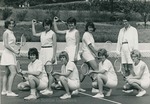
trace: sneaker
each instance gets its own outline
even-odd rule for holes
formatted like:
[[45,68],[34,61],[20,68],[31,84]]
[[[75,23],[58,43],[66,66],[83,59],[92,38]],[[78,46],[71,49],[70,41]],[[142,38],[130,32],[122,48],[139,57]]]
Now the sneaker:
[[96,98],[103,98],[105,96],[103,94],[98,93],[92,97]]
[[13,92],[7,92],[7,96],[14,96],[15,97],[19,95],[17,94],[16,94]]
[[99,93],[99,90],[94,88],[92,88],[92,93]]
[[105,96],[110,96],[112,92],[112,89],[110,89],[106,94]]
[[71,95],[65,94],[59,98],[61,99],[65,100],[63,99],[67,99],[71,98]]
[[53,91],[47,90],[42,93],[40,94],[47,95],[52,95],[53,93]]
[[2,90],[1,95],[7,95],[7,91],[3,91]]
[[121,90],[125,93],[130,93],[134,91],[135,90],[132,89],[128,90]]
[[144,90],[141,91],[135,96],[140,97],[146,94],[146,91]]
[[86,92],[86,90],[81,88],[77,89],[81,92]]
[[43,90],[40,91],[41,94],[47,91],[47,89],[45,89]]
[[74,90],[71,95],[78,95],[79,91],[80,90]]
[[26,100],[33,100],[37,99],[37,96],[36,95],[32,95],[32,94],[24,98]]

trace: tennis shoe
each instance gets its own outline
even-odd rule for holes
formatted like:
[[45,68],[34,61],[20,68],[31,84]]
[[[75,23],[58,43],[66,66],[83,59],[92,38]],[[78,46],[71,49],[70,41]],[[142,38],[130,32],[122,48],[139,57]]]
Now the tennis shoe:
[[96,98],[103,98],[105,96],[103,94],[98,93],[92,97]]
[[37,96],[32,94],[24,98],[26,100],[33,100],[37,99]]
[[132,89],[128,90],[121,90],[125,93],[130,93],[134,91],[135,90]]
[[15,92],[7,92],[7,96],[12,96],[17,97],[19,95],[14,93]]
[[99,90],[94,88],[92,88],[92,93],[99,93]]
[[110,96],[112,92],[112,89],[110,89],[106,94],[105,96]]
[[67,99],[71,98],[71,95],[65,94],[59,98],[61,99],[65,100],[63,99]]
[[52,95],[53,93],[53,91],[47,90],[42,93],[40,94],[47,95]]
[[3,91],[2,90],[1,95],[7,95],[7,91]]
[[135,96],[140,97],[146,94],[146,91],[144,90],[141,91]]
[[80,90],[74,90],[71,95],[78,95],[79,91]]
[[86,92],[86,90],[81,88],[77,89],[81,92]]

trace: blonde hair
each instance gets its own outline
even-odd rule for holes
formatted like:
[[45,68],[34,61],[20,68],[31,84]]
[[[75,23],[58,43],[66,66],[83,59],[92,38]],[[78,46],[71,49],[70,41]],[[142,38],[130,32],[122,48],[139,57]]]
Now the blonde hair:
[[132,56],[133,55],[135,55],[139,58],[137,59],[141,59],[141,54],[138,50],[134,50],[132,51],[131,52],[131,58]]

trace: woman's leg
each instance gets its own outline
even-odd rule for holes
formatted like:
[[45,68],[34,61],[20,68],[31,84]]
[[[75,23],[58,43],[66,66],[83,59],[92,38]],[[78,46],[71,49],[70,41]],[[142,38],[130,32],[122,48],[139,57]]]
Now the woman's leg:
[[3,94],[1,95],[6,94],[7,89],[6,85],[7,86],[8,81],[8,77],[10,74],[10,72],[7,66],[5,66],[3,67],[5,74],[4,72],[3,81],[2,90]]
[[12,87],[14,80],[15,77],[17,72],[16,71],[16,66],[15,65],[12,65],[8,66],[8,67],[10,71],[10,74],[8,80],[8,92],[12,92]]
[[51,70],[53,70],[53,65],[46,65],[46,68],[45,68],[48,75],[48,80],[49,80],[48,84],[48,88],[51,92],[52,90],[51,86],[54,81],[54,79],[52,75]]

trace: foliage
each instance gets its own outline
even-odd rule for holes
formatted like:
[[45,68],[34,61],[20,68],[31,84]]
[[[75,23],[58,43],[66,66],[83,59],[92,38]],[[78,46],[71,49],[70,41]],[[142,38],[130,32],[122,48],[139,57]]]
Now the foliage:
[[12,9],[6,8],[4,10],[3,8],[2,19],[5,20],[12,14]]
[[27,13],[27,10],[23,10],[19,12],[16,14],[16,18],[17,17],[19,21],[23,21],[24,20]]

